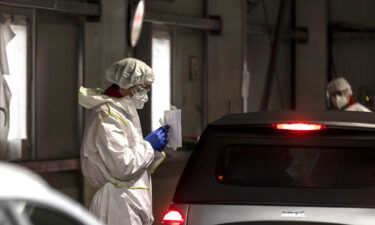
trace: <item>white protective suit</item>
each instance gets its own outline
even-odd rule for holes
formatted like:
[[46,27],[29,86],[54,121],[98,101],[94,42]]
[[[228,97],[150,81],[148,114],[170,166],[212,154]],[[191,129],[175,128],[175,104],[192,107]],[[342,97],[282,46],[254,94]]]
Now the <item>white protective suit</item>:
[[[370,112],[372,112],[371,110],[359,103],[355,103],[348,106],[346,105],[348,105],[353,94],[351,86],[347,80],[343,77],[339,77],[334,79],[327,84],[327,89],[328,95],[332,95],[332,96],[333,97],[329,97],[331,102],[336,108],[337,109],[343,109],[346,111]],[[333,95],[335,92],[341,92],[341,95],[337,96]]]
[[79,101],[82,106],[88,109],[93,109],[87,123],[81,149],[81,161],[83,173],[92,185],[97,187],[101,187],[93,197],[90,209],[104,224],[111,225],[151,225],[153,221],[152,210],[151,174],[164,159],[166,155],[162,152],[154,151],[150,143],[144,140],[141,131],[139,117],[130,97],[114,98],[103,95],[101,90],[97,89],[88,89],[81,87],[79,95]]
[[0,75],[0,160],[8,159],[7,158],[7,140],[9,132],[10,124],[9,115],[10,117],[9,108],[10,108],[11,92],[3,75]]
[[353,104],[349,106],[346,108],[344,109],[347,111],[351,111],[366,112],[372,112],[371,110],[359,103],[354,103],[356,104]]
[[10,126],[10,112],[9,114],[11,97],[12,96],[11,91],[3,75],[9,75],[9,70],[6,52],[6,45],[12,40],[15,35],[13,31],[10,26],[10,21],[4,18],[0,18],[0,160],[5,160],[9,158],[8,147],[7,148],[8,142],[8,137]]

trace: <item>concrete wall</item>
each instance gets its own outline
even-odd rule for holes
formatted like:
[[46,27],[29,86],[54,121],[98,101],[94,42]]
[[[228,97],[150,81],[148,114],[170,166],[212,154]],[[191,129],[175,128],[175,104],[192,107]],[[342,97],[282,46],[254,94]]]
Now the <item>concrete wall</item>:
[[325,88],[327,81],[328,68],[327,41],[327,0],[321,0],[311,1],[307,0],[296,0],[296,27],[307,27],[309,34],[309,39],[307,44],[297,44],[296,49],[296,109],[313,110],[323,110],[326,108],[325,97]]
[[[78,103],[76,98],[78,90],[78,53],[79,27],[78,18],[74,16],[52,13],[47,11],[37,10],[36,15],[36,72],[35,76],[36,94],[35,98],[36,106],[36,146],[35,150],[36,160],[51,160],[67,158],[75,158],[79,157],[79,145],[78,114],[77,116]],[[64,193],[77,200],[79,199],[80,187],[80,171],[75,171],[71,172],[61,172],[41,174],[51,186],[56,188]]]
[[36,18],[37,23],[36,74],[36,154],[37,160],[42,160],[75,157],[79,157],[78,123],[77,114],[78,102],[76,97],[78,90],[78,45],[79,29],[77,17],[58,14],[42,11],[38,11]]
[[94,88],[97,87],[105,88],[109,85],[107,81],[105,81],[104,72],[111,64],[118,60],[125,58],[128,54],[127,35],[127,1],[107,0],[102,2],[102,14],[99,22],[85,22],[85,75],[84,84],[88,87]]
[[[357,100],[363,102],[360,98],[361,88],[375,85],[375,66],[372,62],[375,55],[375,38],[339,38],[334,40],[331,47],[328,39],[330,34],[327,28],[329,24],[340,23],[358,29],[375,29],[375,19],[372,10],[375,6],[375,2],[370,0],[363,1],[345,0],[328,1],[324,0],[315,1],[297,0],[294,13],[289,7],[289,14],[295,13],[295,27],[308,28],[308,43],[295,43],[295,52],[290,51],[294,44],[286,40],[282,40],[278,60],[276,77],[279,77],[279,81],[274,80],[269,109],[277,109],[288,108],[295,102],[296,109],[306,109],[321,110],[326,108],[325,85],[334,76],[345,76],[353,86],[354,96]],[[261,100],[270,52],[269,38],[264,35],[248,35],[248,61],[251,77],[249,106],[251,111],[257,111]],[[265,17],[262,2],[248,13],[248,23],[265,25]],[[275,25],[279,1],[265,1],[271,27]],[[294,22],[289,19],[283,22],[283,27],[292,27]],[[330,63],[329,52],[332,51],[333,65]],[[335,67],[336,73],[330,73],[329,68]],[[295,70],[295,82],[293,78],[293,70]],[[293,88],[295,88],[295,99],[293,93]]]
[[[198,137],[201,133],[203,129],[203,65],[204,61],[203,50],[203,32],[198,30],[183,28],[174,28],[173,36],[174,34],[174,52],[175,56],[173,60],[174,61],[173,82],[173,92],[172,104],[182,109],[182,118],[184,126],[182,132],[183,137]],[[196,60],[196,70],[192,71],[194,68],[190,67],[191,60]]]
[[[308,29],[308,39],[307,43],[300,43],[289,39],[281,38],[279,42],[279,51],[277,57],[276,70],[273,81],[269,103],[269,110],[292,109],[310,109],[314,110],[325,109],[325,87],[327,80],[328,71],[327,28],[327,1],[323,0],[317,1],[297,0],[293,10],[293,1],[287,1],[286,12],[281,24],[281,28],[293,30],[293,26]],[[251,78],[250,85],[250,96],[249,103],[250,111],[256,111],[260,109],[260,103],[264,90],[264,84],[270,60],[271,49],[270,38],[268,35],[248,35],[248,61]],[[271,27],[275,27],[279,8],[280,1],[262,1],[248,13],[248,24],[254,25],[267,25],[267,18]]]
[[[248,62],[250,74],[250,86],[249,111],[256,111],[260,110],[261,99],[263,92],[264,84],[269,65],[271,54],[271,42],[273,35],[263,34],[247,35]],[[292,79],[293,74],[292,73],[292,55],[291,48],[293,43],[290,39],[282,38],[279,42],[279,52],[276,65],[276,73],[274,77],[271,93],[269,108],[270,110],[285,109],[290,109],[292,106],[292,90],[293,86]],[[277,25],[276,24],[280,1],[269,1],[261,2],[249,11],[247,17],[247,21],[249,25],[269,26],[273,28]],[[282,22],[282,28],[287,29],[292,27],[291,18],[292,9],[291,4],[287,4],[287,9],[286,16]]]
[[[332,76],[345,76],[351,84],[354,92],[354,97],[359,101],[363,100],[359,98],[361,88],[368,86],[375,86],[375,66],[374,62],[375,56],[375,39],[373,38],[362,39],[354,38],[341,38],[333,41],[333,44],[330,50],[332,51],[333,62],[336,69],[336,74],[332,74]],[[329,23],[343,23],[354,28],[361,29],[375,29],[375,17],[373,10],[375,7],[375,2],[370,0],[362,0],[362,1],[346,0],[340,1],[338,0],[329,1]]]
[[208,34],[207,45],[208,57],[207,61],[208,73],[206,88],[207,88],[207,114],[208,122],[211,122],[228,113],[242,112],[241,84],[242,76],[242,64],[243,60],[242,53],[242,31],[245,29],[242,23],[242,0],[234,0],[230,1],[224,0],[207,0],[207,15],[220,15],[222,19],[222,31],[220,35]]

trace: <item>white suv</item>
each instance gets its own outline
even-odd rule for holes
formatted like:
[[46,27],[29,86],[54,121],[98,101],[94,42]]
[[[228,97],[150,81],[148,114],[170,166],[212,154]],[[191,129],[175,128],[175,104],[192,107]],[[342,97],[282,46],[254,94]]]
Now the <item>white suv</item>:
[[28,170],[12,164],[6,163],[0,163],[0,224],[3,225],[102,225],[82,207],[82,206],[49,187],[38,175]]
[[281,112],[261,112],[226,116],[208,126],[201,137],[185,168],[178,185],[170,209],[163,219],[163,224],[184,225],[191,224],[200,225],[375,225],[375,113],[333,111],[317,112],[279,111]]

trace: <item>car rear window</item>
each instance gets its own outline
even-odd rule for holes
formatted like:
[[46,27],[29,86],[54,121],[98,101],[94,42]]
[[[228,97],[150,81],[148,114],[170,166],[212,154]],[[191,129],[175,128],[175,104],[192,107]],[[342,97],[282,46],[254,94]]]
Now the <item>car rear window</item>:
[[354,148],[312,147],[265,146],[243,145],[232,145],[223,149],[217,161],[215,173],[216,179],[218,183],[226,185],[237,186],[291,187],[324,188],[366,188],[374,185],[375,178],[375,150],[368,148]]
[[292,132],[280,131],[270,128],[221,126],[213,126],[206,129],[185,167],[180,179],[173,200],[176,203],[203,204],[248,204],[261,205],[266,204],[281,205],[359,207],[375,207],[375,146],[375,135],[374,131],[343,129],[327,129],[315,132]]

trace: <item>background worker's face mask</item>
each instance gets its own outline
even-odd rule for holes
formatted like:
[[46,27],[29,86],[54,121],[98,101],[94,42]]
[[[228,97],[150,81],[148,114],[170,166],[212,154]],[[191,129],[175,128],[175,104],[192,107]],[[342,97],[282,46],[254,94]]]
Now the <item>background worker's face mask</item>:
[[132,87],[131,90],[133,95],[131,99],[132,99],[133,104],[134,104],[136,109],[141,109],[143,108],[145,103],[148,101],[148,97],[147,94],[150,90],[150,88],[145,86],[139,85]]
[[332,96],[331,99],[332,104],[335,109],[341,109],[348,105],[349,101],[349,98],[347,96],[343,95],[334,95],[336,96]]

